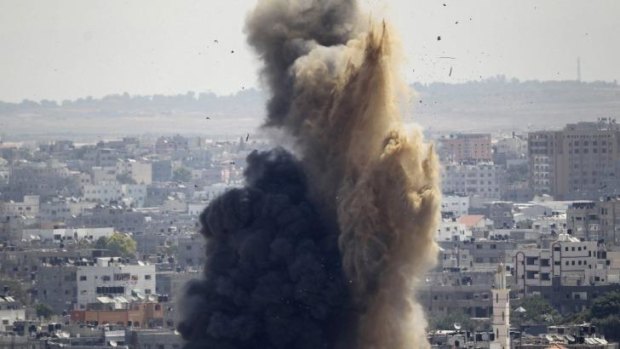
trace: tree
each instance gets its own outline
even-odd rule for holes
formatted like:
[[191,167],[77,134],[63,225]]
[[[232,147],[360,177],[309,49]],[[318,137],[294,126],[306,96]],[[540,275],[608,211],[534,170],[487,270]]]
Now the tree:
[[49,319],[54,313],[52,309],[48,306],[42,303],[40,303],[35,306],[36,315],[39,317],[42,317],[46,319]]
[[590,310],[590,315],[591,321],[608,339],[616,341],[620,339],[620,334],[618,330],[620,329],[620,291],[613,291],[595,300]]
[[561,317],[557,310],[551,306],[551,304],[541,296],[528,296],[514,303],[516,307],[522,307],[526,312],[521,312],[511,311],[511,323],[519,326],[523,324],[554,324],[560,321]]
[[137,246],[135,241],[129,236],[125,234],[117,233],[113,233],[109,238],[103,237],[99,238],[95,243],[95,247],[101,249],[105,249],[110,250],[112,254],[123,257],[134,257],[136,252]]
[[188,169],[184,167],[180,167],[180,168],[175,169],[173,175],[173,179],[174,181],[183,182],[187,182],[191,181],[192,177],[191,171]]

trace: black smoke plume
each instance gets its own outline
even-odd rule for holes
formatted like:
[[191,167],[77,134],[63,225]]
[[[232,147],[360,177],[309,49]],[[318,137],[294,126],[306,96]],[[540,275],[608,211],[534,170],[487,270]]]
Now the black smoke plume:
[[178,328],[187,342],[186,348],[211,348],[215,349],[234,348],[306,348],[311,349],[332,348],[344,330],[344,317],[349,311],[350,301],[337,244],[337,236],[329,233],[321,223],[314,206],[306,197],[307,188],[305,176],[299,163],[283,149],[278,148],[268,152],[253,152],[247,157],[248,166],[245,172],[247,187],[231,190],[212,202],[201,215],[202,233],[208,240],[207,251],[208,260],[204,272],[204,279],[191,281],[181,305],[185,317]]

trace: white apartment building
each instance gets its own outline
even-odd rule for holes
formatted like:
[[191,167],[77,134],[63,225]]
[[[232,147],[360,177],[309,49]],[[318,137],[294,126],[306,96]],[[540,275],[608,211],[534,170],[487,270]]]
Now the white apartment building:
[[469,210],[470,202],[470,198],[467,196],[445,195],[442,197],[441,210],[442,214],[448,215],[454,217],[459,217],[468,214]]
[[460,223],[455,219],[449,218],[451,219],[443,219],[438,228],[436,237],[437,241],[462,241],[471,240],[472,236],[472,231],[467,228],[465,224]]
[[0,332],[11,332],[13,329],[13,325],[16,321],[20,321],[26,320],[25,307],[20,303],[13,298],[9,296],[0,296]]
[[479,197],[483,199],[494,200],[498,200],[502,197],[500,189],[505,177],[505,170],[491,162],[481,162],[483,163],[470,164],[452,163],[444,165],[442,173],[442,189],[444,193],[466,196]]
[[104,182],[97,184],[89,184],[84,186],[83,196],[86,201],[96,202],[108,204],[113,201],[117,202],[122,199],[122,185],[117,182]]
[[142,184],[121,184],[117,182],[105,182],[98,184],[89,184],[84,187],[84,200],[91,202],[96,202],[105,204],[109,204],[113,202],[124,202],[128,205],[136,207],[143,207],[146,199],[146,185]]
[[59,242],[71,240],[76,241],[87,239],[85,240],[95,241],[102,237],[109,237],[114,234],[114,228],[109,227],[105,228],[77,228],[55,229],[26,229],[22,230],[22,241],[28,242],[37,240],[40,241],[54,241]]
[[86,305],[92,303],[96,303],[98,297],[103,297],[107,296],[114,297],[129,297],[133,294],[138,295],[146,295],[155,293],[156,285],[156,272],[155,265],[151,265],[140,262],[134,265],[123,264],[119,258],[109,257],[104,258],[97,258],[95,265],[81,266],[77,267],[77,300],[76,309],[86,309]]
[[560,285],[569,286],[602,285],[609,284],[608,274],[609,269],[604,248],[598,245],[598,241],[581,241],[567,234],[559,234],[559,239],[552,243],[550,248],[525,247],[518,250],[515,255],[515,262],[516,282],[519,289],[523,290],[529,286],[552,286],[554,278],[559,278]]

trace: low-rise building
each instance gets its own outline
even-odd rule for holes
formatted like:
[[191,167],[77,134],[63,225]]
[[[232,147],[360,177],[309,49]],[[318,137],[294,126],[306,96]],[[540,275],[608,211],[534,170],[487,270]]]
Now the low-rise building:
[[22,321],[26,319],[25,309],[24,305],[19,302],[12,297],[8,296],[0,296],[0,331],[12,331],[13,325],[16,321]]

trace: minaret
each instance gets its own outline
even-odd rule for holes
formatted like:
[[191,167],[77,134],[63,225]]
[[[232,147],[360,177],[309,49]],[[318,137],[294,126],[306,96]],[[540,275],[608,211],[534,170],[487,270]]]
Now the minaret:
[[507,288],[506,281],[506,271],[503,263],[498,266],[498,267],[495,277],[494,287],[492,288],[493,306],[493,311],[492,324],[494,335],[494,339],[490,344],[490,349],[510,349],[510,334],[509,336],[510,324],[509,320],[510,312],[509,289]]
[[578,57],[577,60],[577,82],[581,82],[581,64],[580,57]]

